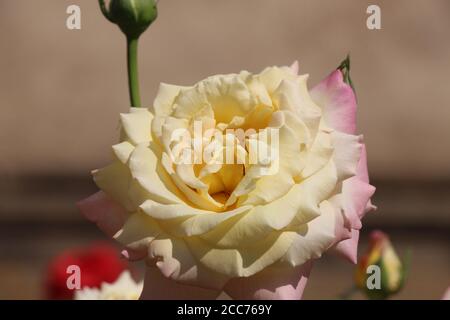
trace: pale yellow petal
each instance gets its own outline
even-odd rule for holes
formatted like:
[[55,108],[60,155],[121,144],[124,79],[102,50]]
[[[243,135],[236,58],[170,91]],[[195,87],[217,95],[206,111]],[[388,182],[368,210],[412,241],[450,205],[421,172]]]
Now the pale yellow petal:
[[334,149],[333,160],[336,166],[339,180],[342,181],[355,175],[360,157],[361,157],[362,144],[360,143],[361,137],[344,133],[343,133],[334,130],[331,134],[332,142]]
[[138,109],[133,112],[120,115],[121,120],[122,128],[126,136],[126,140],[129,140],[131,143],[136,144],[143,143],[151,141],[151,127],[153,116],[147,109],[143,108],[134,108]]
[[169,175],[174,183],[178,188],[191,203],[200,208],[206,210],[217,211],[223,209],[223,204],[219,203],[209,196],[210,197],[205,197],[205,194],[201,194],[188,187],[178,176],[173,168],[173,164],[169,156],[165,153],[163,153],[161,158],[162,164],[165,170]]
[[185,89],[186,87],[177,86],[164,83],[161,83],[156,97],[153,104],[153,113],[157,116],[167,116],[172,113],[173,105],[175,99],[178,95],[180,93],[181,89]]
[[142,212],[138,212],[131,214],[127,220],[122,228],[114,237],[118,242],[122,244],[128,248],[135,250],[139,250],[146,249],[149,243],[163,233],[162,229],[158,225],[154,219]]
[[124,164],[128,163],[129,158],[135,147],[134,145],[127,141],[125,141],[120,143],[112,146],[113,150],[113,151],[118,160]]
[[193,254],[199,262],[207,268],[226,275],[230,277],[246,277],[254,274],[273,264],[281,258],[287,251],[291,245],[295,235],[293,232],[273,232],[266,238],[256,243],[252,243],[245,247],[234,249],[212,248],[204,242],[196,237],[187,238],[185,240]]
[[296,230],[296,235],[290,247],[282,261],[286,262],[295,267],[301,265],[310,260],[321,257],[322,253],[328,249],[335,242],[335,231],[337,220],[339,213],[331,204],[325,201],[320,205],[321,214],[306,225],[302,225],[292,230]]
[[235,216],[248,212],[251,208],[251,206],[244,206],[228,211],[218,213],[210,211],[197,209],[183,204],[165,205],[149,200],[140,206],[145,213],[159,221],[163,226],[170,227],[166,229],[170,234],[181,237],[197,235],[206,233],[214,228],[219,224]]
[[286,67],[278,68],[280,67],[269,67],[265,69],[258,75],[260,80],[264,85],[268,93],[271,95],[275,92],[283,80],[287,79],[291,79],[291,80],[296,78],[296,74],[294,74],[290,68]]
[[97,186],[121,205],[128,211],[132,211],[136,208],[128,196],[128,192],[131,179],[132,178],[130,173],[128,167],[119,161],[114,161],[113,163],[101,169],[95,170],[92,172],[93,178]]
[[230,222],[226,221],[210,232],[201,236],[206,241],[217,246],[230,248],[244,246],[248,243],[256,242],[265,237],[272,232],[291,226],[296,226],[304,224],[318,217],[321,212],[319,208],[319,204],[333,195],[337,181],[336,169],[333,162],[329,161],[327,165],[316,174],[307,179],[301,183],[293,186],[286,195],[270,203],[254,207],[250,212],[236,220]]
[[156,146],[152,144],[153,150],[145,145],[138,145],[134,150],[130,157],[129,164],[129,168],[132,176],[142,188],[146,191],[148,199],[151,199],[163,203],[179,203],[183,201],[178,195],[179,191],[173,184],[168,177],[165,177],[161,167],[158,163],[159,159],[155,153]]

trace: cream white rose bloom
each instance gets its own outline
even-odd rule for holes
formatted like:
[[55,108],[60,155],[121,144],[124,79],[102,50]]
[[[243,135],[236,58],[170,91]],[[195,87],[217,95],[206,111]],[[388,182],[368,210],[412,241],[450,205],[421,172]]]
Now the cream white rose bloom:
[[75,291],[75,300],[138,300],[141,294],[143,287],[143,282],[136,283],[128,271],[124,271],[118,278],[114,283],[102,283],[100,288],[94,288],[84,287],[83,289]]
[[[180,284],[211,289],[218,292],[225,290],[232,298],[299,298],[306,282],[312,260],[318,258],[329,248],[336,249],[355,261],[357,239],[363,214],[372,207],[369,200],[375,189],[368,184],[365,151],[361,136],[354,135],[356,103],[353,91],[343,80],[342,72],[338,69],[312,90],[307,89],[308,75],[298,75],[294,67],[269,67],[259,74],[245,73],[212,76],[190,87],[162,84],[152,108],[134,108],[120,117],[122,133],[121,142],[113,146],[114,163],[94,172],[94,180],[102,191],[81,203],[80,207],[87,217],[127,247],[131,259],[145,259],[153,276],[157,267],[163,276]],[[236,141],[232,147],[221,145],[223,153],[235,150],[234,163],[182,163],[175,161],[173,132],[180,129],[195,136],[195,126],[200,122],[203,130],[213,129],[223,134],[223,141]],[[253,146],[270,149],[266,139],[274,130],[277,134],[276,155],[260,162],[249,162]],[[256,133],[242,138],[233,135],[233,130],[255,129]],[[203,137],[202,143],[212,143],[213,137]],[[181,145],[189,147],[189,141]]]

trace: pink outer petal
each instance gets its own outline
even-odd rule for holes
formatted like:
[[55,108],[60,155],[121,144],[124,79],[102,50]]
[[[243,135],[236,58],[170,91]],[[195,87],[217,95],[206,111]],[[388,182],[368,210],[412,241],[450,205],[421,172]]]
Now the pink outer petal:
[[335,253],[350,261],[351,263],[356,264],[357,262],[357,252],[359,237],[359,230],[352,229],[351,234],[351,238],[341,241],[333,248]]
[[442,298],[442,300],[450,300],[450,287],[448,287]]
[[369,210],[373,207],[370,202],[370,199],[375,192],[375,188],[369,184],[367,165],[367,157],[365,144],[362,144],[361,156],[358,164],[356,176],[355,176],[344,181],[343,188],[343,192],[345,205],[344,209],[348,218],[351,220],[352,228],[359,229],[361,228],[360,220],[368,210]]
[[294,61],[290,67],[294,74],[295,73],[297,76],[299,72],[299,64],[297,60],[295,61]]
[[83,200],[78,202],[77,205],[82,214],[90,221],[96,223],[99,228],[109,236],[113,236],[120,230],[124,223],[127,215],[127,212],[107,195],[104,192],[100,191]]
[[312,262],[310,261],[296,268],[286,268],[270,267],[248,278],[236,278],[229,281],[224,289],[225,293],[234,299],[243,300],[248,300],[252,299],[261,300],[297,300],[301,299],[305,287],[312,267]]
[[351,220],[351,224],[352,228],[357,229],[361,229],[361,224],[360,219],[365,215],[370,199],[375,191],[375,187],[363,182],[356,177],[354,177],[344,182],[343,193],[345,204],[344,210],[345,210],[347,217]]
[[147,251],[145,250],[141,250],[123,249],[121,253],[122,257],[130,261],[138,261],[144,259],[147,255]]
[[[366,213],[375,207],[371,204],[370,199],[373,195],[375,191],[375,187],[371,186],[369,182],[367,167],[367,158],[365,145],[363,143],[359,164],[358,162],[357,175],[346,180],[343,185],[344,211],[349,225],[343,224],[338,224],[336,235],[338,243],[333,247],[333,251],[353,263],[357,263],[357,251],[359,236],[359,230],[362,227],[361,220]],[[342,238],[342,234],[346,232],[350,226],[351,230],[351,235],[349,239]]]
[[147,267],[145,277],[143,291],[140,298],[142,300],[209,300],[216,299],[221,292],[216,290],[211,290],[192,286],[184,285],[163,276],[158,268],[152,267]]
[[367,152],[365,144],[362,144],[361,153],[360,159],[358,163],[356,175],[360,180],[364,182],[369,183],[368,167],[367,162]]
[[336,130],[350,134],[355,134],[356,130],[356,98],[352,88],[343,81],[343,75],[340,70],[336,70],[323,80],[310,91],[311,95],[314,101],[322,108],[326,124]]

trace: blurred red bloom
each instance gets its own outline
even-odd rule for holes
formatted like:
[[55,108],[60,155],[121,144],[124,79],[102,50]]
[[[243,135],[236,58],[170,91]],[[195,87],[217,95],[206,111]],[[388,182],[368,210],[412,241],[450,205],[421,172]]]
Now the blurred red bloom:
[[86,287],[100,287],[102,282],[113,283],[118,277],[128,266],[126,261],[120,258],[120,253],[116,248],[110,245],[102,243],[99,243],[86,247],[68,250],[63,252],[54,258],[50,262],[48,266],[45,287],[46,294],[48,299],[72,299],[75,292],[67,287],[67,280],[70,275],[67,271],[68,266],[75,265],[79,267],[81,272],[81,288]]

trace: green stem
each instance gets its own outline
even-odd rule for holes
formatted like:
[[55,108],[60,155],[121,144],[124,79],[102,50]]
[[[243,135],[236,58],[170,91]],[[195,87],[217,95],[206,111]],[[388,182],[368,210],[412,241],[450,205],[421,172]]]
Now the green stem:
[[138,61],[137,57],[138,53],[138,38],[127,38],[127,53],[128,71],[128,75],[129,91],[131,106],[134,107],[141,107],[141,104],[139,88],[138,65]]

